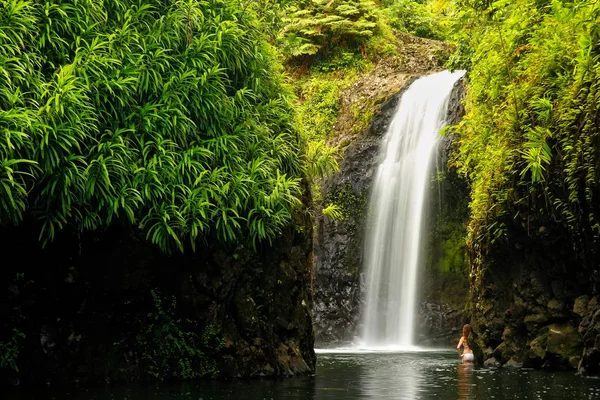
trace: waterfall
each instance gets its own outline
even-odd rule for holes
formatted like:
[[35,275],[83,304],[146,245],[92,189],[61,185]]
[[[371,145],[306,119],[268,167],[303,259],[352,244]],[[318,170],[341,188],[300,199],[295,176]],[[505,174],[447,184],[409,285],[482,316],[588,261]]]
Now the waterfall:
[[455,84],[465,71],[454,72],[444,71],[417,79],[403,95],[380,148],[380,160],[374,178],[370,200],[364,252],[366,280],[366,296],[363,314],[362,346],[370,348],[397,347],[409,347],[413,345],[414,323],[417,290],[417,276],[420,263],[419,254],[421,249],[422,223],[431,163],[439,138],[438,131],[445,126],[449,98]]

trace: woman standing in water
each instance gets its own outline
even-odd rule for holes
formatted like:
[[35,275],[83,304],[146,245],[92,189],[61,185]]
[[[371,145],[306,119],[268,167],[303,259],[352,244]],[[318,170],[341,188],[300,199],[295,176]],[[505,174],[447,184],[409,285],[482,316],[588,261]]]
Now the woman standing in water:
[[[469,324],[464,324],[462,332],[462,336],[459,341],[457,346],[457,350],[462,359],[463,364],[474,364],[474,355],[472,350],[469,346],[468,338],[471,332],[471,328]],[[463,346],[463,355],[460,354],[460,347]]]

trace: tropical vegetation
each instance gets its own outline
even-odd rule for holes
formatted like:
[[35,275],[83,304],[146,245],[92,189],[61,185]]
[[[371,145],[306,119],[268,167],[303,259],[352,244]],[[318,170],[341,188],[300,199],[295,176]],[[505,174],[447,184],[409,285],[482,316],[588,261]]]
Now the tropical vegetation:
[[93,230],[118,222],[138,225],[151,241],[166,251],[193,247],[211,234],[223,242],[272,240],[291,220],[291,209],[299,204],[303,144],[293,124],[289,93],[283,85],[274,47],[268,43],[253,9],[225,0],[194,1],[118,0],[47,1],[3,0],[0,5],[0,225],[19,224],[25,219],[39,222],[41,241],[51,240],[60,229]]
[[453,66],[469,69],[469,88],[466,101],[467,115],[456,131],[460,136],[460,150],[455,161],[471,184],[471,216],[468,241],[476,264],[484,258],[490,244],[498,240],[505,241],[510,237],[510,226],[524,227],[529,236],[554,226],[565,233],[582,262],[595,263],[594,249],[600,238],[600,211],[597,200],[600,179],[598,175],[600,122],[598,118],[600,71],[600,3],[592,1],[519,1],[458,2],[456,12],[456,38],[459,50],[452,59]]
[[[367,48],[374,49],[389,32],[389,18],[374,1],[252,2],[245,4],[223,0],[162,2],[154,0],[82,1],[1,0],[0,11],[0,226],[28,223],[38,226],[40,240],[47,244],[60,230],[95,230],[119,223],[140,227],[150,241],[167,252],[194,247],[214,236],[224,243],[271,241],[292,219],[293,209],[300,205],[301,179],[307,173],[323,174],[336,168],[335,153],[322,143],[335,118],[335,110],[341,87],[346,87],[351,79],[330,85],[332,97],[324,104],[334,112],[309,114],[300,102],[294,105],[291,94],[284,83],[275,43],[288,64],[302,60],[333,66],[333,70],[369,68]],[[406,11],[397,17],[408,19]],[[302,118],[295,118],[294,107]]]

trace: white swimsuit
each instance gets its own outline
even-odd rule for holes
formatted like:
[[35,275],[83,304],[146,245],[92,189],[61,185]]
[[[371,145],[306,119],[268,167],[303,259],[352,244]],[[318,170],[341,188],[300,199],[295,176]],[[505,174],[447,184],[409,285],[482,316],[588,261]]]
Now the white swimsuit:
[[464,355],[464,359],[467,361],[474,362],[474,354],[472,353],[465,353]]

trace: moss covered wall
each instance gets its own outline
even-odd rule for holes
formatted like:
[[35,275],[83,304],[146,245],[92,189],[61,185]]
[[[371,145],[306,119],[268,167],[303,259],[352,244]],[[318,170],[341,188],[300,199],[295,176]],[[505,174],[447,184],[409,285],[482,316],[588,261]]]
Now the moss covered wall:
[[473,325],[478,343],[482,350],[481,358],[488,365],[502,365],[557,369],[578,369],[583,373],[596,374],[600,373],[600,327],[598,299],[597,271],[582,266],[565,235],[565,231],[557,224],[538,225],[533,219],[527,226],[517,219],[507,224],[509,240],[502,240],[490,245],[484,262],[477,264],[471,273]]
[[468,216],[468,189],[464,181],[460,179],[453,169],[448,169],[445,162],[445,143],[453,140],[449,137],[443,139],[438,158],[439,170],[431,176],[429,206],[430,212],[426,230],[427,234],[422,256],[424,264],[420,280],[421,284],[419,300],[420,307],[419,311],[420,319],[419,341],[424,344],[444,346],[454,344],[460,335],[462,325],[468,321],[469,288],[468,271],[469,273],[467,250],[465,241]]

